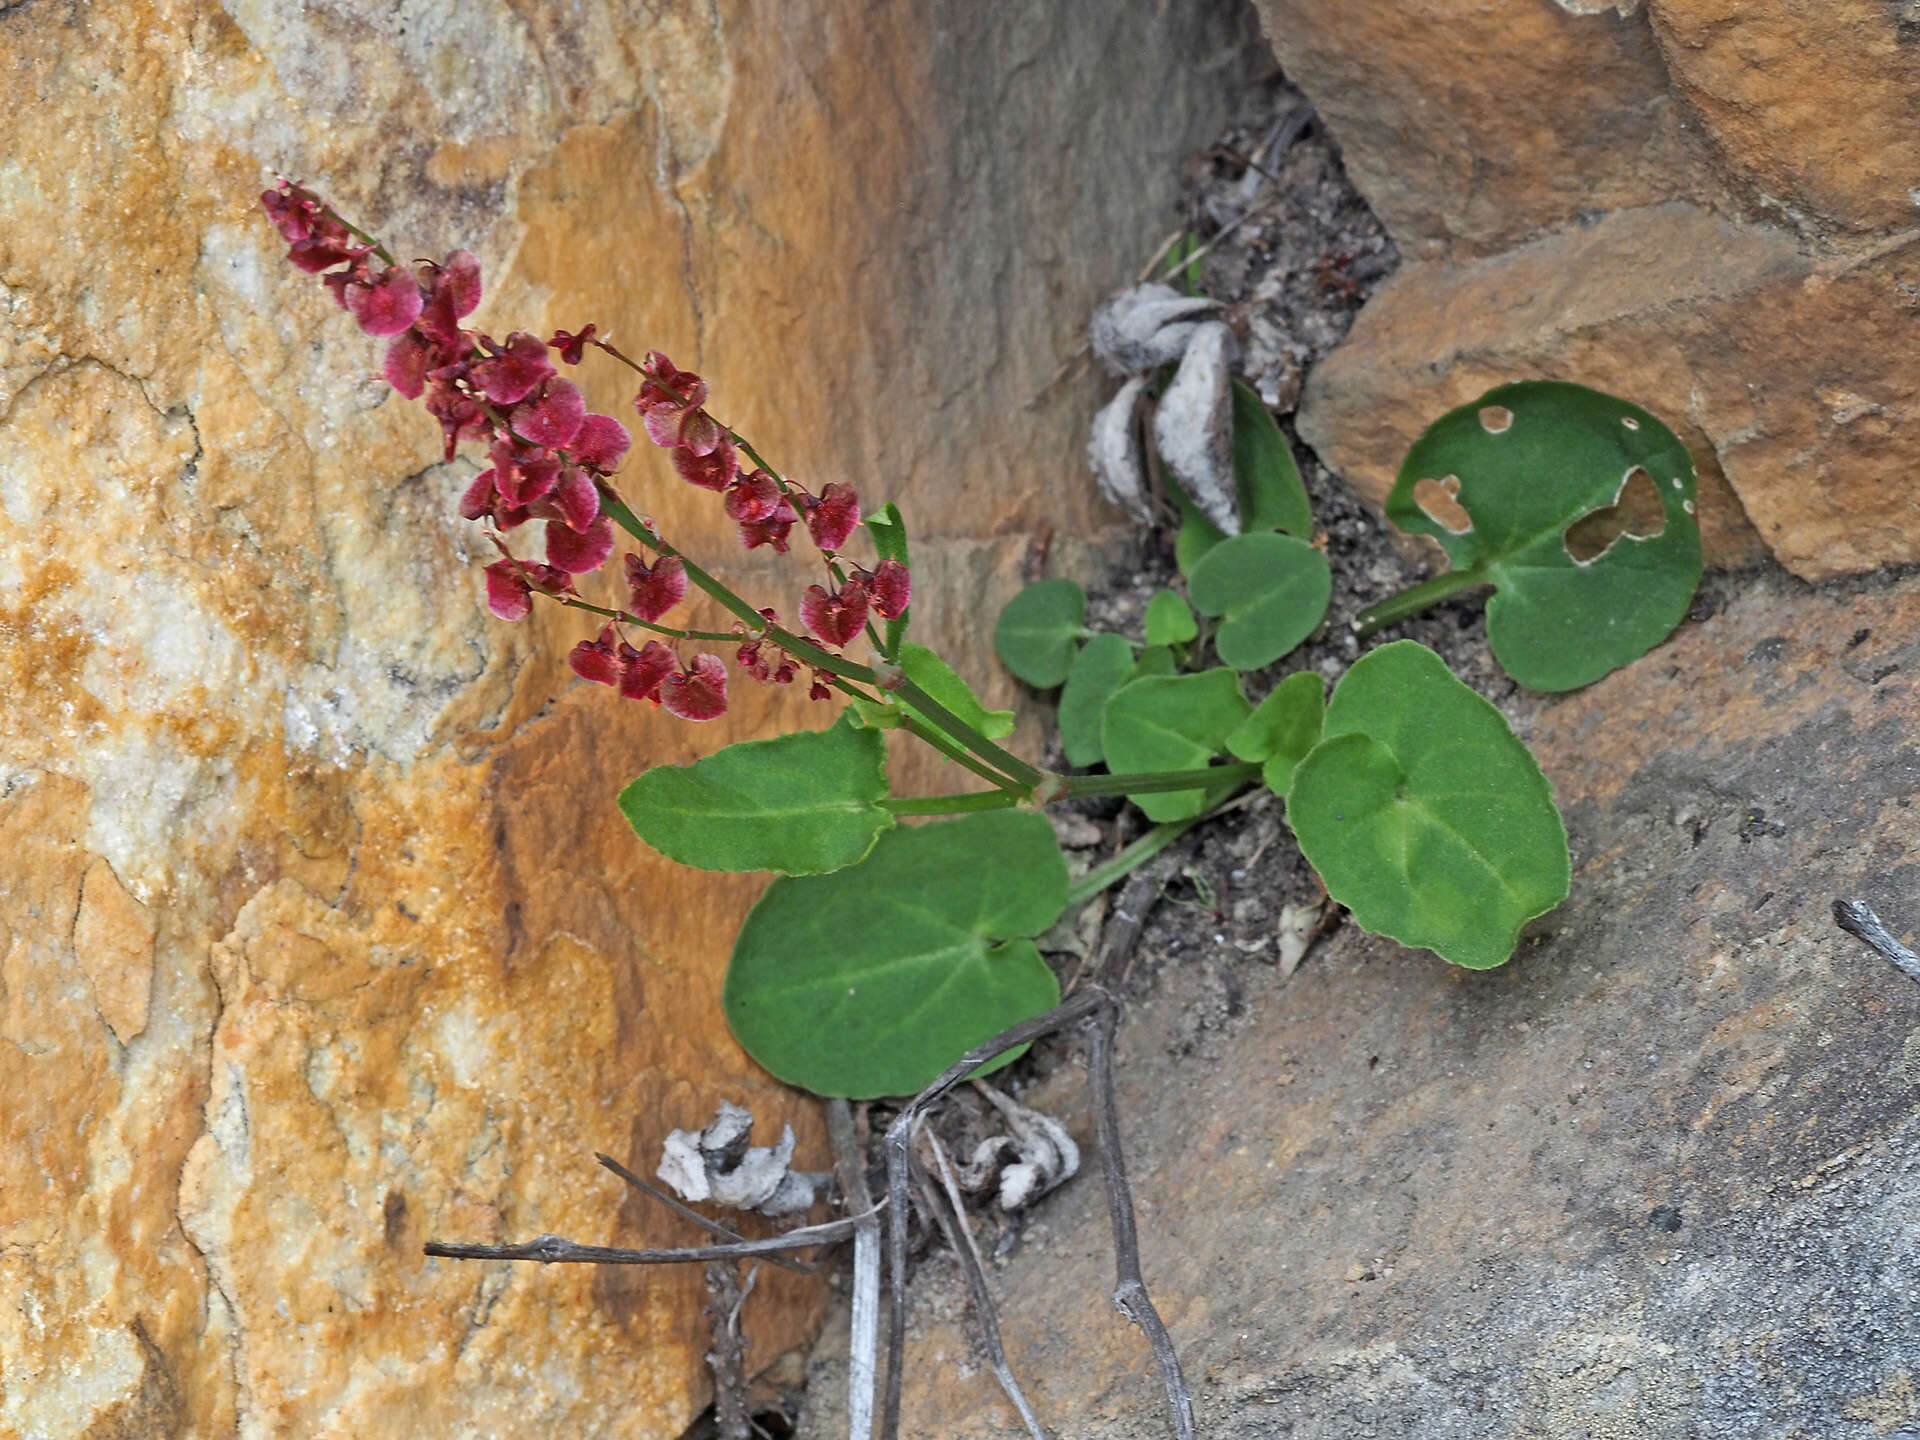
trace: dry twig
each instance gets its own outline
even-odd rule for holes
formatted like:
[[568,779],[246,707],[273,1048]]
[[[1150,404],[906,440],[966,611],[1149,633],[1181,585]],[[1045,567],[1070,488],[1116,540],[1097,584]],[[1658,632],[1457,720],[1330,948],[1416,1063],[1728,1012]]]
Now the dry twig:
[[756,1278],[757,1266],[749,1275],[746,1286],[742,1287],[734,1261],[713,1261],[706,1266],[707,1311],[714,1342],[706,1357],[715,1379],[714,1411],[718,1440],[751,1440],[752,1426],[747,1404],[747,1380],[744,1345],[739,1328],[740,1312]]
[[[744,1236],[688,1206],[669,1193],[653,1185],[604,1153],[596,1152],[596,1159],[601,1165],[633,1187],[717,1238],[732,1242],[744,1241]],[[819,1264],[794,1261],[778,1255],[769,1255],[768,1260],[774,1264],[797,1273],[808,1274],[816,1272]]]
[[880,1227],[874,1213],[867,1184],[865,1159],[855,1131],[851,1108],[845,1099],[835,1098],[827,1101],[827,1119],[842,1204],[856,1216],[849,1369],[849,1440],[868,1440],[872,1432],[873,1403],[875,1397],[881,1245]]
[[1835,920],[1839,927],[1863,941],[1911,978],[1920,981],[1920,956],[1896,939],[1873,910],[1862,901],[1835,900],[1832,907]]
[[690,1263],[767,1256],[852,1239],[863,1216],[831,1221],[762,1239],[703,1246],[657,1249],[631,1249],[580,1244],[555,1234],[544,1234],[527,1243],[488,1245],[428,1241],[423,1253],[440,1258],[492,1260],[525,1260],[543,1263],[584,1263],[638,1265]]

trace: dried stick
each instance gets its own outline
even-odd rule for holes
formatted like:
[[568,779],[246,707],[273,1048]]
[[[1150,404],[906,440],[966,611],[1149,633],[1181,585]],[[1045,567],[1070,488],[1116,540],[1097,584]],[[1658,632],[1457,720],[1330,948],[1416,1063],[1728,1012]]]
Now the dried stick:
[[972,1049],[907,1104],[889,1126],[886,1137],[889,1192],[888,1273],[891,1288],[889,1323],[889,1367],[881,1432],[882,1440],[894,1440],[898,1433],[902,1365],[906,1327],[905,1285],[910,1138],[912,1126],[929,1106],[968,1078],[974,1070],[1007,1050],[1032,1041],[1086,1018],[1108,1001],[1104,991],[1091,987],[1048,1012],[1009,1028]]
[[739,1331],[739,1316],[747,1292],[741,1287],[735,1261],[713,1261],[706,1265],[707,1311],[714,1342],[706,1357],[713,1374],[715,1387],[714,1408],[718,1440],[751,1440],[752,1429],[746,1399],[747,1387],[744,1348]]
[[[740,1242],[746,1238],[737,1232],[686,1205],[666,1191],[652,1184],[606,1154],[596,1152],[596,1160],[604,1167],[630,1185],[710,1234],[725,1241]],[[800,1274],[811,1274],[817,1272],[819,1264],[794,1261],[778,1255],[767,1256],[771,1263]]]
[[1835,921],[1840,928],[1863,941],[1911,978],[1920,981],[1920,956],[1897,940],[1871,908],[1861,901],[1834,900],[1832,909]]
[[916,1166],[916,1177],[922,1181],[922,1200],[935,1217],[966,1278],[972,1304],[988,1361],[1001,1387],[1027,1427],[1032,1440],[1048,1439],[1007,1361],[983,1265],[946,1152],[931,1131],[923,1132],[939,1165],[948,1203],[943,1203]]
[[831,1221],[763,1239],[713,1245],[660,1249],[629,1249],[581,1244],[553,1234],[544,1234],[527,1243],[490,1245],[428,1241],[424,1248],[425,1255],[443,1258],[493,1260],[528,1260],[543,1263],[584,1263],[638,1265],[690,1263],[766,1256],[852,1239],[862,1217]]
[[854,1240],[854,1271],[849,1362],[849,1440],[870,1440],[875,1396],[881,1252],[880,1225],[875,1217],[866,1178],[865,1160],[855,1130],[851,1108],[845,1099],[837,1098],[827,1101],[827,1120],[842,1203],[857,1216]]

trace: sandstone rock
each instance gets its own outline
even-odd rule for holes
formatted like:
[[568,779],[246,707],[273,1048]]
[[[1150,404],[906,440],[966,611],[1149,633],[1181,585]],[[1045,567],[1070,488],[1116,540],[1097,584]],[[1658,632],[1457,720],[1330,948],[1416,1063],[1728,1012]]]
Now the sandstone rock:
[[[1146,1279],[1180,1349],[1205,1435],[1337,1440],[1371,1431],[1436,1440],[1673,1440],[1696,1435],[1894,1435],[1920,1422],[1910,1366],[1920,1335],[1907,1277],[1920,1258],[1920,988],[1831,922],[1834,896],[1864,896],[1909,943],[1920,921],[1911,860],[1920,684],[1920,583],[1875,581],[1815,592],[1779,576],[1717,583],[1718,614],[1686,626],[1655,657],[1565,698],[1520,698],[1520,718],[1567,814],[1575,864],[1573,893],[1504,969],[1468,974],[1346,928],[1283,984],[1269,967],[1207,952],[1170,962],[1120,1031],[1118,1076]],[[1150,1355],[1109,1301],[1114,1276],[1098,1168],[1090,1157],[1081,1177],[1055,1196],[994,1279],[1008,1356],[1042,1420],[1076,1436],[1140,1439],[1168,1434]],[[903,1434],[1007,1438],[1024,1433],[972,1348],[951,1268],[929,1263],[916,1283]],[[1245,987],[1245,1018],[1227,1021],[1209,1058],[1179,1052],[1210,967],[1234,968]],[[835,1435],[839,1326],[830,1322],[817,1359],[808,1440]],[[1090,1134],[1080,1070],[1069,1065],[1031,1098]]]
[[1586,214],[1717,192],[1719,185],[1687,129],[1685,111],[1673,101],[1659,49],[1637,4],[1546,3],[1487,4],[1477,0],[1396,0],[1364,5],[1334,0],[1258,0],[1267,35],[1290,78],[1308,95],[1340,144],[1350,173],[1406,256],[1433,255],[1454,246],[1488,252]]
[[1503,381],[1550,375],[1632,397],[1662,416],[1692,447],[1702,484],[1701,522],[1711,564],[1740,565],[1762,556],[1761,541],[1793,572],[1810,579],[1920,559],[1920,516],[1910,483],[1920,381],[1893,357],[1911,343],[1918,301],[1910,292],[1920,241],[1891,242],[1861,255],[1815,261],[1777,229],[1736,224],[1687,205],[1617,214],[1485,260],[1407,266],[1382,287],[1341,347],[1310,378],[1300,416],[1300,432],[1342,475],[1377,503],[1383,501],[1409,444],[1434,417]]
[[[307,178],[410,255],[475,248],[489,275],[484,325],[549,331],[594,318],[636,349],[657,344],[714,381],[715,405],[806,478],[905,502],[919,560],[917,614],[952,635],[1014,588],[1028,529],[1051,518],[1075,547],[1100,538],[1077,456],[1095,386],[1038,414],[1024,408],[1075,342],[1087,309],[1151,252],[1177,155],[1212,131],[1247,35],[1225,5],[1114,17],[1062,6],[1035,15],[960,4],[880,12],[834,4],[308,6],[269,0],[223,8],[143,2],[0,8],[0,53],[15,96],[0,257],[0,1065],[0,1432],[24,1435],[676,1435],[705,1395],[699,1276],[425,1263],[424,1238],[686,1241],[689,1228],[628,1198],[590,1159],[605,1148],[648,1168],[661,1136],[733,1098],[823,1160],[816,1110],[751,1067],[724,1031],[716,1000],[728,943],[756,883],[679,871],[631,839],[609,800],[644,765],[685,760],[795,713],[749,688],[725,724],[695,730],[569,681],[563,654],[587,627],[562,614],[507,628],[480,611],[476,537],[451,511],[472,464],[441,465],[434,426],[372,379],[379,352],[281,254],[254,201],[275,170]],[[643,452],[621,481],[674,535],[786,606],[806,578],[736,556],[718,513]],[[744,1317],[759,1362],[806,1336],[822,1301],[820,1282],[763,1273]],[[598,408],[622,406],[630,386],[608,367],[585,379]],[[959,661],[988,677],[986,641],[967,634]]]
[[1871,0],[1650,0],[1649,12],[1675,86],[1700,116],[1730,173],[1785,219],[1852,230],[1872,230],[1914,225],[1920,178],[1920,16],[1908,5]]

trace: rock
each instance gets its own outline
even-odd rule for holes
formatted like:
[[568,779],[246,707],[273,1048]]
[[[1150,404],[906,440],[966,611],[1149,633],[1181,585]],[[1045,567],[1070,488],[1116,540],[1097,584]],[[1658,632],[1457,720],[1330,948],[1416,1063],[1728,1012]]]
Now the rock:
[[1920,241],[1886,245],[1863,256],[1814,261],[1777,229],[1736,224],[1691,206],[1671,205],[1613,215],[1488,259],[1406,266],[1377,291],[1345,343],[1312,373],[1299,417],[1300,434],[1375,504],[1384,501],[1410,442],[1438,415],[1504,381],[1552,376],[1623,394],[1659,413],[1691,446],[1701,481],[1701,521],[1710,563],[1740,566],[1762,556],[1761,543],[1798,575],[1812,579],[1920,559],[1920,531],[1905,479],[1914,465],[1920,385],[1910,368],[1886,359],[1911,341],[1919,301],[1901,289],[1920,256]]
[[1920,14],[1909,5],[1868,0],[1650,0],[1648,11],[1676,91],[1699,116],[1728,172],[1766,208],[1784,220],[1859,232],[1914,225],[1920,172]]
[[1430,256],[1452,249],[1486,253],[1588,214],[1716,191],[1720,186],[1672,95],[1660,51],[1638,4],[1599,5],[1543,0],[1490,5],[1477,0],[1391,0],[1363,5],[1337,0],[1258,0],[1267,35],[1289,78],[1306,93],[1337,139],[1350,174],[1407,257]]
[[[0,857],[0,1432],[28,1435],[678,1435],[706,1397],[700,1275],[425,1262],[423,1240],[569,1237],[613,1243],[687,1243],[696,1234],[595,1167],[596,1148],[650,1171],[668,1129],[702,1122],[722,1095],[752,1107],[766,1144],[791,1120],[802,1162],[826,1163],[818,1109],[753,1068],[724,1031],[717,998],[730,937],[758,882],[681,871],[634,841],[610,797],[645,765],[681,762],[797,714],[769,691],[742,687],[727,722],[696,729],[571,680],[563,656],[591,625],[558,613],[510,628],[480,609],[482,541],[452,510],[473,463],[440,464],[436,427],[374,379],[380,351],[285,261],[255,199],[277,170],[311,181],[410,256],[474,248],[489,280],[482,324],[547,332],[593,319],[637,351],[656,344],[713,381],[715,406],[804,478],[903,501],[916,548],[916,615],[973,676],[998,675],[969,621],[1015,589],[1029,530],[1053,522],[1068,564],[1112,523],[1086,487],[1009,484],[1008,476],[1075,475],[1095,385],[1029,411],[1095,303],[1159,241],[1176,159],[1215,127],[1248,37],[1225,5],[1146,13],[857,10],[828,1],[555,7],[94,4],[0,6],[0,52],[18,104],[0,202]],[[718,510],[642,446],[620,483],[675,536],[788,609],[805,578],[739,553]],[[821,1280],[763,1272],[743,1317],[757,1364],[806,1337],[824,1300]],[[583,374],[595,407],[620,412],[632,387],[609,363]]]
[[[1718,582],[1719,608],[1649,658],[1572,695],[1515,702],[1570,825],[1574,891],[1501,970],[1472,974],[1345,927],[1285,982],[1264,965],[1245,969],[1247,1017],[1223,1034],[1217,1059],[1175,1052],[1200,965],[1168,964],[1119,1034],[1118,1087],[1146,1277],[1180,1352],[1205,1435],[1333,1440],[1369,1431],[1456,1440],[1897,1433],[1920,1422],[1909,1357],[1920,1351],[1920,1314],[1895,1276],[1920,1262],[1920,986],[1832,923],[1834,897],[1864,897],[1907,942],[1920,923],[1911,856],[1920,684],[1920,581],[1878,579],[1812,591],[1779,575]],[[1081,1177],[1048,1201],[994,1279],[1007,1354],[1043,1422],[1082,1437],[1149,1437],[1167,1434],[1152,1358],[1110,1302],[1113,1272],[1102,1187],[1091,1155]],[[1023,1433],[975,1354],[948,1268],[929,1263],[914,1288],[903,1434],[1006,1437]],[[817,1360],[806,1437],[832,1435],[838,1323],[830,1320]],[[1090,1135],[1082,1074],[1070,1064],[1025,1095]]]

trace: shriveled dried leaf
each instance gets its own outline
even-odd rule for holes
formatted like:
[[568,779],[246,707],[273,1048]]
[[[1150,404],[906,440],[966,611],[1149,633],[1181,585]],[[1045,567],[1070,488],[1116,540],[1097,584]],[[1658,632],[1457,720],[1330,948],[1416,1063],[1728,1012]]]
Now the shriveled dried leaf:
[[1102,495],[1144,525],[1151,522],[1152,514],[1146,488],[1146,471],[1137,418],[1138,403],[1148,381],[1142,376],[1127,381],[1111,401],[1096,414],[1091,427],[1087,451],[1088,460]]
[[1110,375],[1135,377],[1179,360],[1195,330],[1198,317],[1218,309],[1218,302],[1207,298],[1189,296],[1161,283],[1145,283],[1121,290],[1096,310],[1089,325],[1089,342],[1094,354]]
[[1239,535],[1242,526],[1236,501],[1230,363],[1234,337],[1225,323],[1211,322],[1196,328],[1173,380],[1161,398],[1152,424],[1157,448],[1187,497],[1225,536]]

